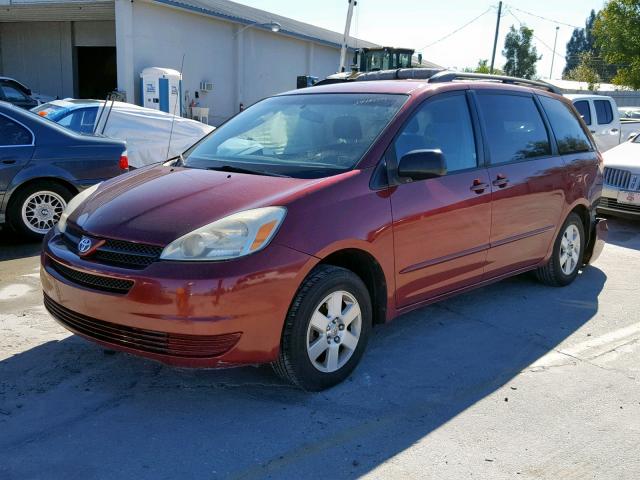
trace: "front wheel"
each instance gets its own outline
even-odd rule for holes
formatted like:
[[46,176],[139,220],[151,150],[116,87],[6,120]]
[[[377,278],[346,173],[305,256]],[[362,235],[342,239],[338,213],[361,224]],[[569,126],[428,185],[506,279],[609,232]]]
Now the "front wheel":
[[73,193],[63,186],[56,183],[45,181],[37,181],[18,192],[9,205],[7,218],[10,225],[19,235],[34,240],[40,240],[57,223],[69,200],[73,197]]
[[320,266],[313,271],[302,284],[294,300],[287,316],[283,333],[279,358],[273,365],[275,372],[283,378],[309,391],[319,391],[330,387],[346,379],[356,367],[365,350],[372,324],[372,310],[370,297],[367,288],[359,277],[349,270],[332,266]]
[[537,278],[542,282],[548,285],[555,286],[565,286],[573,282],[579,273],[579,268],[583,262],[584,248],[586,243],[585,238],[584,227],[580,218],[577,214],[571,212],[561,229],[559,234],[555,241],[552,255],[547,264],[536,271]]

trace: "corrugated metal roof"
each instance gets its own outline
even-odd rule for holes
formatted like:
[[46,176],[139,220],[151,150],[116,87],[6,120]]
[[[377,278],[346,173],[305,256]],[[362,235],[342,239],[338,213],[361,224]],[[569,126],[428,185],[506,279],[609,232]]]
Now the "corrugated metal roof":
[[[276,22],[281,25],[280,33],[340,48],[342,42],[343,34],[251,7],[226,0],[151,0],[152,2],[167,5],[202,14],[216,17],[221,19],[246,25]],[[376,44],[351,37],[349,46],[354,48],[363,47],[376,47]],[[262,28],[256,25],[256,28]]]
[[113,0],[103,1],[79,1],[75,0],[57,1],[29,0],[10,0],[0,0],[0,22],[54,21],[110,20],[115,20],[115,9]]

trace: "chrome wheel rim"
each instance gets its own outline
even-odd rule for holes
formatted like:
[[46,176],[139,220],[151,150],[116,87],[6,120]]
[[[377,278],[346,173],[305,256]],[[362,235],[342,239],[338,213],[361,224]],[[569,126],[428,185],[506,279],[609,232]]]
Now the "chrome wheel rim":
[[581,245],[580,233],[577,227],[572,224],[567,227],[564,232],[561,241],[559,257],[561,269],[565,275],[570,275],[575,271],[579,264],[579,260]]
[[22,206],[22,219],[25,226],[34,233],[41,234],[46,234],[58,221],[66,206],[66,202],[63,197],[56,193],[51,191],[40,191],[34,193],[27,198]]
[[320,371],[326,373],[334,372],[340,369],[349,361],[356,349],[359,341],[362,329],[362,316],[360,306],[353,295],[345,291],[336,291],[325,297],[315,309],[308,326],[306,341],[308,357],[315,368]]

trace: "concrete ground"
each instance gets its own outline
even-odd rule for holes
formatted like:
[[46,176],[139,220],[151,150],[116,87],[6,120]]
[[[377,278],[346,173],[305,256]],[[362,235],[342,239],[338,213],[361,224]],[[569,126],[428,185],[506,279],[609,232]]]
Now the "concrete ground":
[[267,367],[214,371],[179,370],[123,354],[108,355],[95,345],[71,335],[55,323],[42,307],[38,276],[38,245],[17,245],[4,236],[0,243],[0,478],[5,479],[148,479],[368,478],[591,479],[640,479],[640,306],[640,222],[611,220],[611,238],[601,258],[569,287],[560,289],[542,286],[527,274],[418,310],[376,330],[362,364],[347,382],[321,394],[308,394],[281,383]]

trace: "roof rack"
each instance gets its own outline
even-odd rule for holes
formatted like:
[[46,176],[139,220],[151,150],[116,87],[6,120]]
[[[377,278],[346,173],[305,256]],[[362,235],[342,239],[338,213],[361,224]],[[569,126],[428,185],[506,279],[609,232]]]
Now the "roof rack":
[[474,80],[481,81],[498,82],[506,84],[525,86],[542,89],[557,94],[562,95],[562,91],[558,87],[546,82],[535,80],[531,80],[508,76],[474,73],[457,72],[449,71],[442,71],[432,76],[428,79],[428,83],[440,83],[451,82],[457,80]]
[[417,67],[412,68],[405,68],[390,70],[383,70],[361,73],[354,77],[353,79],[357,81],[393,80],[396,79],[431,79],[434,75],[446,72],[441,68]]

